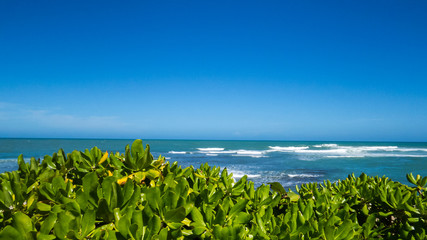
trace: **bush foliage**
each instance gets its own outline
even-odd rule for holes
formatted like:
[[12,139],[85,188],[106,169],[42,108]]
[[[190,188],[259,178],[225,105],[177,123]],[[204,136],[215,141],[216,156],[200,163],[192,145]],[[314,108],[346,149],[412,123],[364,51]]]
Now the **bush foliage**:
[[351,175],[343,181],[304,184],[297,188],[297,193],[285,189],[277,182],[255,188],[253,182],[247,181],[246,175],[236,182],[226,170],[204,164],[197,169],[190,167],[183,169],[176,163],[165,162],[164,157],[153,159],[148,144],[144,150],[141,140],[136,140],[131,147],[126,146],[124,154],[103,152],[95,147],[84,152],[76,151],[66,154],[61,150],[51,156],[45,156],[42,161],[32,158],[29,163],[24,162],[22,155],[18,158],[19,170],[0,174],[0,239],[180,239],[373,239],[377,238],[392,239],[426,239],[427,220],[426,177],[406,175],[413,186],[408,186],[384,177],[369,177],[363,174],[358,177]]

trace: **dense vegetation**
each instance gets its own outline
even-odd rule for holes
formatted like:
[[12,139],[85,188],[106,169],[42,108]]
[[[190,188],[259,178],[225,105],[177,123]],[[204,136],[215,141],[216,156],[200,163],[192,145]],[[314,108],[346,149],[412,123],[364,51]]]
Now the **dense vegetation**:
[[304,184],[297,188],[297,193],[284,189],[278,182],[256,188],[245,176],[236,182],[225,168],[221,173],[220,167],[209,167],[207,163],[196,169],[190,167],[183,169],[176,163],[164,162],[163,156],[154,161],[148,145],[144,150],[141,140],[136,140],[131,147],[126,146],[125,154],[103,152],[96,147],[85,152],[75,151],[66,155],[62,149],[50,156],[45,156],[42,161],[32,158],[29,163],[24,162],[22,155],[18,158],[19,170],[0,174],[0,239],[133,239],[323,239],[426,239],[427,215],[426,177],[406,175],[413,186],[408,186],[384,177],[369,177],[363,174],[359,177],[352,175],[342,181]]

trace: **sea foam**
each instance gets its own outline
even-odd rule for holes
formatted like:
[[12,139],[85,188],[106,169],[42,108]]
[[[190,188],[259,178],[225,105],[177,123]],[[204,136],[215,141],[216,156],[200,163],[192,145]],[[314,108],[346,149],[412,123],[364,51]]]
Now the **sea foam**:
[[307,174],[301,173],[303,174],[287,174],[288,177],[293,178],[315,178],[323,176],[321,175],[311,174]]
[[188,152],[184,151],[170,151],[167,153],[174,154],[185,154]]
[[312,146],[317,148],[326,147],[324,148],[328,147],[330,147],[328,148],[333,147],[338,147],[338,144],[317,144],[319,145],[314,145]]
[[[17,158],[2,158],[4,159],[0,159],[0,162],[16,162],[17,160]],[[26,159],[28,158],[24,159],[25,162],[29,162],[30,160],[30,158]]]
[[281,152],[294,152],[300,150],[308,149],[310,147],[306,146],[300,146],[302,147],[293,146],[287,147],[273,146],[269,146],[270,150],[268,150],[266,151],[272,152],[276,151]]
[[222,151],[225,149],[223,148],[216,148],[212,147],[214,148],[196,148],[200,151],[204,151],[202,152],[211,151]]
[[241,178],[246,175],[249,178],[258,178],[262,176],[259,174],[247,174],[242,171],[229,170],[231,171],[229,172],[233,174],[233,178]]

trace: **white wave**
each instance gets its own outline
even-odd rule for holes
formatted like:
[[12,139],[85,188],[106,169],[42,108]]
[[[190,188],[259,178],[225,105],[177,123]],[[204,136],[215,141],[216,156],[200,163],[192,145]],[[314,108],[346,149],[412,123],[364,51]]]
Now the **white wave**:
[[[0,159],[0,162],[17,162],[17,158],[8,158],[6,159]],[[28,162],[29,161],[31,160],[29,159],[24,159],[24,161]]]
[[[328,149],[306,149],[298,150],[294,151],[297,153],[314,154],[327,154],[330,156],[325,156],[328,157],[333,157],[336,155],[342,155],[342,157],[346,156],[351,157],[361,157],[366,156],[369,152],[373,152],[386,151],[384,152],[398,151],[399,148],[396,146],[338,146],[337,144],[337,147]],[[336,154],[334,155],[330,155],[331,154]]]
[[408,154],[382,154],[378,153],[378,154],[373,153],[371,154],[367,154],[364,156],[369,157],[404,157],[415,158],[419,157],[422,158],[420,157],[424,158],[427,157],[427,155]]
[[407,152],[413,152],[422,151],[427,152],[427,148],[400,148],[396,149],[396,151]]
[[222,151],[225,149],[223,148],[196,148],[200,151],[206,152],[213,151]]
[[166,161],[167,160],[171,159],[171,157],[165,157]]
[[308,149],[310,147],[305,146],[299,147],[292,146],[288,147],[272,146],[270,146],[268,147],[272,150],[266,150],[269,152],[275,151],[284,152],[294,152],[298,150]]
[[299,153],[318,153],[322,154],[324,153],[328,154],[332,153],[341,154],[346,154],[348,151],[345,149],[335,149],[319,150],[313,150],[307,149],[303,149],[301,150],[297,150],[294,152]]
[[240,150],[224,150],[224,148],[198,148],[199,152],[207,155],[208,156],[216,156],[220,154],[232,154],[232,156],[243,156],[258,157],[262,157],[262,155],[267,151],[249,150],[242,149]]
[[246,155],[260,155],[264,154],[264,151],[247,150],[237,150],[236,152],[237,154]]
[[237,152],[235,151],[230,150],[228,151],[200,151],[200,153],[207,154],[234,154]]
[[214,151],[202,152],[205,153],[220,154],[232,154],[237,152],[234,150],[228,150],[226,151]]
[[231,156],[246,156],[256,158],[265,157],[264,155],[265,151],[248,150],[238,150]]
[[300,178],[313,178],[320,177],[323,175],[311,174],[287,174],[288,177],[293,178],[297,177]]
[[167,153],[174,154],[185,154],[188,152],[182,151],[170,151]]
[[250,154],[246,155],[240,154],[241,155],[235,154],[231,155],[234,157],[247,157],[258,158],[262,158],[267,156],[259,155],[248,155]]
[[[216,156],[224,154],[230,154],[235,157],[250,157],[257,158],[266,157],[266,153],[275,152],[292,153],[297,154],[297,159],[305,161],[314,161],[323,158],[352,158],[375,157],[423,157],[426,155],[416,155],[417,152],[427,152],[427,148],[404,148],[396,146],[343,146],[333,143],[328,143],[326,144],[319,144],[310,146],[269,146],[269,150],[248,150],[244,149],[236,150],[224,150],[224,148],[215,147],[205,148],[197,148],[199,153],[205,154],[207,156]],[[188,152],[171,151],[168,153],[179,154],[190,153]],[[409,152],[412,154],[397,154],[400,152]],[[391,155],[386,152],[393,152],[397,155]]]
[[231,154],[236,153],[236,151],[230,150],[225,151],[224,148],[196,148],[198,149],[200,153],[209,154]]
[[320,158],[306,157],[300,157],[302,156],[298,157],[298,160],[305,161],[315,161],[319,159]]
[[232,170],[229,172],[233,173],[233,178],[241,178],[246,175],[249,178],[258,178],[262,176],[258,174],[247,174],[241,171],[234,171]]
[[[352,158],[375,157],[426,157],[426,155],[420,154],[415,154],[422,152],[427,152],[427,148],[404,148],[396,146],[341,146],[337,144],[319,144],[317,145],[313,145],[312,148],[308,147],[299,147],[293,146],[289,147],[269,146],[270,149],[264,152],[289,152],[297,154],[297,159],[304,161],[314,161],[323,158]],[[403,154],[407,152],[411,154]]]
[[338,147],[338,144],[319,144],[318,145],[314,145],[312,146],[318,148],[325,147],[331,148],[334,147]]
[[396,146],[361,146],[359,147],[340,147],[340,148],[353,150],[358,151],[393,151],[398,149],[398,147]]
[[427,155],[415,154],[399,154],[375,153],[362,153],[359,155],[338,155],[324,156],[327,158],[355,158],[374,157],[407,157],[412,158],[423,157],[421,158],[427,157]]
[[365,157],[362,155],[340,155],[336,156],[324,156],[327,158],[356,158]]
[[[17,162],[17,159],[19,158],[2,158],[1,160],[0,158],[0,162]],[[24,158],[24,161],[28,163],[29,162],[31,161],[31,158]],[[39,158],[35,158],[36,160]],[[43,159],[42,156],[41,159]]]

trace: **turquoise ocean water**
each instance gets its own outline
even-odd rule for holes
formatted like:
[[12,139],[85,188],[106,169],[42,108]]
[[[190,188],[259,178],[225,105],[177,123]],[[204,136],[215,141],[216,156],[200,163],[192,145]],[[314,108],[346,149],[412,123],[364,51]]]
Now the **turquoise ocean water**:
[[[329,179],[333,181],[346,178],[351,173],[358,175],[363,172],[369,175],[385,175],[393,180],[407,183],[405,174],[410,172],[427,177],[427,143],[371,142],[315,142],[299,141],[295,142],[285,141],[218,141],[196,140],[144,140],[144,144],[150,145],[152,153],[155,158],[160,154],[171,162],[177,161],[184,167],[192,165],[198,167],[207,161],[210,165],[228,169],[236,179],[247,174],[249,180],[254,181],[256,185],[276,181],[287,187],[293,187],[298,184]],[[45,155],[50,155],[62,147],[66,153],[76,150],[82,150],[96,146],[103,150],[124,152],[125,145],[132,144],[132,140],[73,139],[0,139],[0,172],[16,170],[17,166],[16,160],[19,154],[23,154],[26,162],[32,157],[41,158]]]

